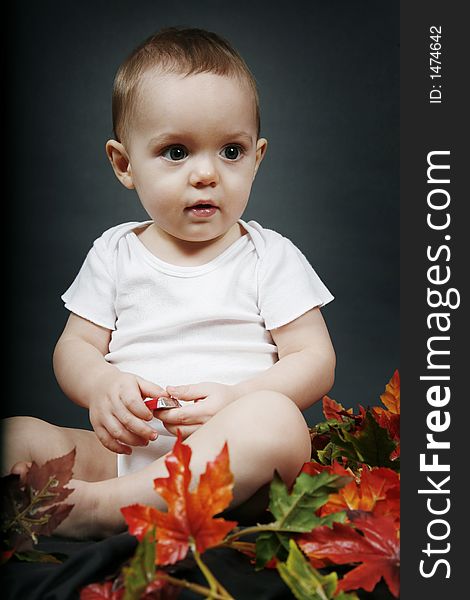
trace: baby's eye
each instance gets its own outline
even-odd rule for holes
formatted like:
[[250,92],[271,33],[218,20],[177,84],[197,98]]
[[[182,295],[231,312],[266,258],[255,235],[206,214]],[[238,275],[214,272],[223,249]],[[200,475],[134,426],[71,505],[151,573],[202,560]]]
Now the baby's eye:
[[224,157],[230,160],[236,160],[242,155],[243,151],[241,147],[237,145],[233,144],[231,144],[222,149],[222,153]]
[[173,161],[179,161],[187,157],[187,152],[184,147],[180,146],[171,146],[162,151],[162,156],[167,159]]

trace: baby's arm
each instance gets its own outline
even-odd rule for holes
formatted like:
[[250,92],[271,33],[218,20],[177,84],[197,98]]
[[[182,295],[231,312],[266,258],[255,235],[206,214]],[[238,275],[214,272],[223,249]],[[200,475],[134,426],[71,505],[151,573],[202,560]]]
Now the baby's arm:
[[281,392],[293,400],[301,410],[308,408],[330,390],[333,384],[336,359],[335,354],[327,328],[319,308],[314,308],[288,324],[271,331],[273,339],[278,349],[279,361],[266,371],[251,379],[240,383],[235,386],[238,396],[264,389]]
[[133,451],[129,446],[147,445],[149,440],[156,438],[156,433],[144,420],[151,420],[154,414],[144,405],[143,398],[150,396],[169,396],[161,387],[129,373],[124,373],[106,361],[104,357],[108,351],[111,334],[110,330],[97,325],[72,313],[56,346],[53,358],[54,370],[58,383],[66,395],[77,404],[89,409],[90,421],[98,437],[104,446],[115,452],[129,454]]
[[203,401],[177,409],[155,411],[157,415],[164,423],[166,428],[174,434],[179,427],[184,437],[188,436],[225,406],[238,398],[253,392],[264,390],[276,391],[284,394],[294,401],[301,410],[306,409],[330,390],[334,382],[335,353],[325,324],[319,308],[314,308],[290,323],[271,331],[272,337],[278,348],[279,360],[270,368],[253,378],[234,385],[207,382],[173,387],[167,387],[167,391],[173,396],[183,400],[195,400],[202,399]]

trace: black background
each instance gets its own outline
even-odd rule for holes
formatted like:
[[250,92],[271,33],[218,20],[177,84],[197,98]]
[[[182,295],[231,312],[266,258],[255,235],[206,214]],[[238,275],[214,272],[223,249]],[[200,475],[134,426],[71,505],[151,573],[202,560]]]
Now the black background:
[[[398,364],[399,338],[398,134],[399,102],[399,14],[397,2],[295,2],[291,3],[249,2],[226,3],[210,1],[168,3],[159,1],[67,2],[48,0],[38,3],[15,3],[8,25],[7,94],[7,218],[3,229],[8,238],[6,315],[9,344],[8,397],[2,408],[5,415],[29,414],[66,426],[89,427],[87,412],[68,401],[55,383],[51,362],[52,350],[68,316],[59,298],[72,281],[94,239],[106,229],[121,222],[147,219],[135,193],[127,191],[116,181],[103,150],[106,140],[112,135],[110,103],[113,78],[120,63],[141,40],[165,25],[195,26],[213,30],[228,38],[244,57],[258,80],[261,104],[262,135],[269,139],[268,153],[259,172],[244,219],[253,219],[284,234],[302,249],[337,299],[323,310],[338,355],[336,383],[330,395],[347,406],[379,403],[379,395]],[[321,407],[317,405],[306,412],[310,423],[321,418]]]
[[[468,55],[462,3],[402,2],[399,31],[399,2],[350,1],[273,3],[263,2],[181,2],[61,2],[57,0],[14,5],[7,26],[6,102],[7,116],[3,170],[7,213],[3,233],[7,244],[4,253],[4,334],[8,342],[7,398],[2,407],[3,414],[32,414],[60,424],[89,427],[86,412],[66,400],[54,381],[50,355],[67,317],[59,298],[74,277],[93,239],[115,223],[146,218],[135,196],[118,185],[104,155],[104,143],[111,134],[110,102],[112,81],[118,65],[137,43],[162,26],[185,25],[209,28],[227,37],[241,52],[257,77],[261,95],[262,133],[271,143],[257,179],[246,215],[288,236],[303,250],[337,298],[323,310],[338,354],[337,379],[331,395],[347,406],[378,402],[378,396],[400,360],[403,396],[402,445],[402,598],[465,596],[466,538],[466,466],[458,470],[458,459],[466,461],[468,322],[465,304],[468,293],[468,257],[466,225],[468,150],[463,140],[469,121],[464,109]],[[426,483],[417,462],[426,442],[426,386],[417,379],[426,369],[426,245],[437,241],[426,227],[426,155],[431,149],[452,149],[452,284],[462,292],[463,306],[452,314],[452,425],[449,431],[452,491],[451,580],[443,580],[441,568],[437,576],[424,581],[417,572],[427,540],[426,527],[430,517],[417,490]],[[446,102],[436,110],[428,106],[429,25],[442,23],[445,33]],[[401,174],[399,170],[399,84],[401,88]],[[401,312],[398,303],[399,242],[401,246]],[[307,412],[311,423],[321,416],[318,405]],[[401,178],[401,220],[399,232],[398,187]]]

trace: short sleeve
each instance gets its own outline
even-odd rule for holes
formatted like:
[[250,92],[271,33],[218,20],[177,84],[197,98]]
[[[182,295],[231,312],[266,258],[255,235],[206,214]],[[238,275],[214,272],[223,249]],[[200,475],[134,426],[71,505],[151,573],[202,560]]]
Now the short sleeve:
[[303,254],[288,238],[280,237],[266,246],[266,251],[261,261],[259,273],[259,308],[267,329],[271,330],[286,324],[296,319],[312,308],[324,306],[334,298]]
[[116,288],[113,274],[113,254],[110,250],[103,235],[95,241],[86,258],[78,274],[72,284],[62,296],[66,308],[72,312],[98,325],[111,330],[115,329],[116,316],[115,307],[115,300]]

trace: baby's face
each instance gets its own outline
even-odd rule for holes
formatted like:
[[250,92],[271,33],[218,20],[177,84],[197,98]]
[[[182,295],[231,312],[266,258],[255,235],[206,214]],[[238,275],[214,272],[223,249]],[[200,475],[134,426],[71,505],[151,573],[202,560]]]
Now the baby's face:
[[247,204],[253,180],[266,148],[266,140],[257,138],[255,110],[253,97],[247,85],[234,78],[208,73],[189,75],[149,73],[144,77],[125,148],[129,159],[128,176],[144,207],[157,226],[176,238],[188,241],[208,241],[224,235],[240,218]]

